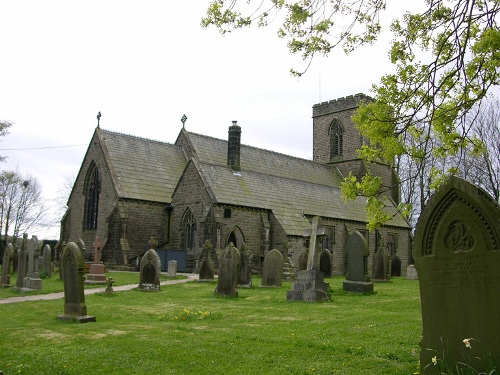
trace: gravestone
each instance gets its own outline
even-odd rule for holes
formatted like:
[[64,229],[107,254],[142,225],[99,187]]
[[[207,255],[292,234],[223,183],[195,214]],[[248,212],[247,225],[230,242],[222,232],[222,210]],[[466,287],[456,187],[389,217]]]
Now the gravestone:
[[28,268],[27,275],[24,280],[24,287],[20,290],[23,292],[27,292],[42,289],[42,281],[39,274],[35,260],[36,253],[38,246],[38,240],[36,236],[32,236],[28,244]]
[[213,247],[212,242],[206,239],[204,249],[204,256],[200,265],[199,280],[197,281],[204,282],[210,282],[214,280],[214,270],[213,263],[210,256]]
[[240,259],[239,251],[231,243],[221,252],[218,280],[215,290],[215,294],[222,296],[235,297],[239,295],[236,287],[238,278],[238,267]]
[[88,284],[106,284],[106,280],[105,269],[104,264],[100,261],[101,252],[103,245],[101,238],[97,235],[93,244],[94,252],[94,262],[90,265],[89,272],[86,276],[85,283]]
[[64,268],[64,314],[57,317],[61,320],[83,323],[90,322],[95,322],[96,318],[87,314],[87,307],[85,301],[83,278],[84,276],[84,259],[81,251],[78,245],[73,242],[69,242],[63,250],[61,261],[61,267]]
[[284,259],[280,251],[276,249],[272,249],[266,256],[264,260],[263,269],[262,280],[261,287],[281,287],[282,283],[284,263]]
[[395,254],[391,260],[391,271],[390,273],[391,277],[397,277],[401,276],[401,260],[399,256]]
[[48,278],[50,278],[52,273],[51,252],[51,248],[47,243],[44,247],[42,254],[42,258],[43,272]]
[[293,264],[289,256],[287,259],[289,260],[285,261],[283,269],[283,281],[292,281],[296,279],[296,275],[295,273]]
[[25,232],[21,241],[21,245],[18,251],[18,264],[17,275],[16,288],[21,289],[24,287],[24,281],[26,273],[27,256],[28,244],[28,236]]
[[309,250],[305,250],[299,255],[298,264],[298,269],[299,271],[308,269],[307,268],[307,263],[309,254]]
[[[438,354],[444,350],[457,361],[467,362],[463,355],[465,351],[468,358],[474,359],[491,353],[498,366],[500,359],[500,207],[484,190],[459,178],[452,177],[430,199],[422,212],[417,224],[414,242],[414,257],[419,280],[423,330],[420,359],[421,367],[431,363],[432,357],[437,354],[427,349],[436,350]],[[477,373],[484,370],[481,365],[484,361],[473,361],[473,366]],[[470,339],[471,348],[466,348],[463,340]],[[429,367],[422,372],[428,373]]]
[[312,302],[326,300],[330,298],[328,294],[329,283],[324,282],[324,276],[322,272],[318,270],[318,243],[320,242],[318,237],[325,235],[325,230],[320,225],[320,217],[314,216],[312,222],[312,227],[310,231],[306,231],[305,236],[310,237],[309,244],[309,251],[308,256],[307,269],[299,271],[297,275],[297,279],[292,284],[292,290],[287,292],[287,300],[292,301],[303,301]]
[[251,254],[249,253],[247,245],[243,243],[239,251],[240,255],[240,262],[238,276],[238,280],[237,284],[238,288],[252,288],[252,279],[251,258]]
[[374,271],[372,277],[372,281],[377,282],[390,282],[389,271],[389,255],[382,241],[374,258],[373,265]]
[[107,278],[106,285],[105,293],[109,293],[110,294],[114,292],[113,288],[112,286],[114,282],[115,282],[113,278],[109,277],[111,278]]
[[418,274],[414,265],[412,264],[410,264],[407,268],[406,275],[406,279],[411,280],[418,280]]
[[343,290],[348,292],[365,293],[369,293],[373,292],[373,284],[368,275],[368,270],[367,261],[369,254],[369,247],[366,238],[358,231],[356,231],[350,235],[346,242],[346,246],[345,247],[347,255],[347,272],[346,279],[343,284]]
[[331,254],[329,250],[325,249],[320,253],[320,263],[319,270],[324,273],[324,277],[331,277],[332,275],[332,271]]
[[141,260],[140,267],[140,284],[138,287],[139,290],[144,291],[160,291],[161,260],[160,257],[154,249],[149,249],[144,255]]
[[178,262],[175,260],[171,260],[168,262],[167,275],[167,276],[172,277],[176,277],[177,273]]
[[8,243],[4,251],[3,259],[2,263],[2,267],[1,286],[4,287],[10,287],[10,267],[13,251],[13,247],[11,243]]

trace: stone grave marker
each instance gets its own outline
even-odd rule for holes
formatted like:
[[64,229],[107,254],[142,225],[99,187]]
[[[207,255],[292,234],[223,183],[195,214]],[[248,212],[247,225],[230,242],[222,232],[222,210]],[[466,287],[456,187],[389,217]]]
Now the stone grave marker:
[[141,260],[140,267],[140,283],[138,289],[142,291],[160,291],[161,260],[155,249],[149,249],[144,255]]
[[200,266],[199,279],[198,281],[203,282],[210,282],[214,280],[214,267],[210,255],[213,248],[212,242],[206,239],[204,246],[204,255]]
[[329,250],[325,249],[320,253],[319,261],[320,259],[320,265],[319,270],[324,273],[324,277],[331,277],[332,275],[332,269],[331,254]]
[[[482,366],[485,362],[474,360],[490,353],[498,365],[500,360],[500,205],[480,188],[456,177],[452,177],[430,199],[421,214],[416,227],[414,243],[414,258],[419,280],[423,330],[421,345],[420,363],[424,373],[429,373],[433,366],[423,369],[426,365],[431,363],[432,357],[440,354],[444,350],[457,361],[468,362],[463,353],[473,360],[472,364],[477,374],[485,370]],[[470,348],[466,347],[465,340],[469,340]]]
[[244,242],[239,250],[240,256],[240,261],[237,286],[240,288],[252,288],[252,279],[251,258],[251,254],[249,253],[247,245]]
[[291,257],[287,257],[287,261],[285,261],[283,269],[283,281],[292,281],[296,279],[296,275],[295,273],[293,264],[290,258]]
[[85,301],[83,278],[84,276],[84,258],[78,245],[73,242],[69,242],[64,249],[62,254],[61,265],[64,269],[64,314],[58,316],[58,319],[83,323],[96,321],[96,317],[87,315],[87,307]]
[[373,282],[390,282],[389,271],[389,255],[385,246],[381,242],[377,252],[375,255],[373,264],[374,270],[372,277]]
[[299,256],[298,262],[299,270],[299,271],[308,269],[307,268],[307,263],[309,254],[309,250],[304,250]]
[[221,252],[218,280],[215,290],[215,294],[222,296],[235,297],[239,295],[236,287],[238,278],[238,267],[240,260],[239,252],[231,243]]
[[281,287],[282,285],[284,262],[284,258],[280,251],[276,249],[272,249],[266,256],[264,260],[263,269],[262,280],[261,287]]
[[346,242],[346,246],[345,247],[347,255],[347,272],[346,279],[343,284],[343,290],[345,291],[359,293],[369,293],[373,292],[373,284],[368,275],[368,268],[367,261],[369,254],[369,247],[366,238],[358,231],[356,231],[350,235]]
[[177,273],[178,262],[175,260],[171,260],[168,262],[167,275],[170,277],[176,277]]
[[5,249],[2,262],[2,267],[1,286],[4,287],[10,287],[10,267],[13,251],[13,247],[11,243],[8,243]]
[[28,244],[28,268],[27,275],[24,281],[24,286],[20,291],[25,292],[36,290],[42,290],[42,281],[39,274],[35,260],[36,253],[38,246],[38,240],[36,236],[32,236]]
[[101,256],[101,252],[103,245],[101,238],[97,235],[93,244],[94,252],[94,262],[90,265],[89,272],[86,276],[85,283],[88,284],[106,284],[106,280],[105,269],[104,264],[100,261]]
[[24,287],[24,281],[26,273],[27,256],[28,244],[27,233],[24,233],[21,241],[21,245],[18,251],[18,264],[17,275],[16,288],[21,289]]
[[113,278],[109,277],[108,279],[107,277],[105,293],[113,293],[114,291],[112,286],[114,282],[115,282]]
[[409,280],[418,280],[418,274],[414,265],[415,264],[410,264],[407,268],[406,274],[406,278]]
[[43,271],[46,276],[50,278],[52,274],[51,252],[51,250],[50,245],[46,244],[43,249],[42,256]]
[[292,285],[292,290],[287,292],[287,300],[292,301],[303,301],[312,302],[326,300],[330,298],[328,292],[329,284],[324,281],[324,276],[322,272],[318,270],[318,243],[320,242],[318,237],[326,235],[323,227],[320,226],[320,218],[316,215],[312,221],[311,232],[307,231],[304,235],[310,237],[309,244],[309,252],[308,256],[307,269],[298,272],[297,278]]
[[391,271],[390,273],[391,277],[397,277],[401,276],[401,260],[399,256],[395,254],[391,260]]

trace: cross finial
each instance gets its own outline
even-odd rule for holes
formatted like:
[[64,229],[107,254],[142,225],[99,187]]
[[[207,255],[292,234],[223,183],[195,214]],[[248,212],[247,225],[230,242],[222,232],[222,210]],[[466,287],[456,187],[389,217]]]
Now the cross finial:
[[184,130],[186,119],[187,121],[187,116],[184,114],[181,119],[181,121],[183,124],[183,128]]
[[97,127],[99,128],[100,125],[99,124],[101,116],[101,112],[99,111],[97,115],[97,118],[98,122]]

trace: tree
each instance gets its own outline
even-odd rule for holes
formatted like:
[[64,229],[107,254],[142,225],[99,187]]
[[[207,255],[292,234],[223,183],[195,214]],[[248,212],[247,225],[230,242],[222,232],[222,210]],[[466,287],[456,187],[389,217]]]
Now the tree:
[[[471,130],[472,124],[467,120],[473,108],[479,108],[494,86],[500,84],[500,32],[497,22],[500,5],[499,0],[426,0],[426,10],[420,13],[406,13],[393,21],[391,27],[394,37],[389,53],[391,61],[396,67],[396,73],[383,76],[379,84],[373,86],[375,100],[361,106],[353,118],[363,136],[371,141],[359,150],[360,157],[368,161],[382,161],[393,165],[404,154],[422,168],[429,165],[428,160],[440,161],[436,165],[445,165],[444,159],[456,155],[481,155],[485,150],[484,143]],[[243,16],[236,0],[215,0],[208,9],[207,15],[202,21],[203,26],[215,25],[222,33],[257,22],[259,26],[266,26],[271,13],[284,13],[284,21],[279,31],[280,36],[289,38],[288,46],[292,52],[301,54],[306,61],[319,52],[326,55],[340,43],[347,52],[375,39],[380,30],[379,15],[385,8],[385,1],[375,0],[291,0],[260,0],[252,15]],[[360,195],[367,196],[367,209],[370,230],[376,228],[392,217],[384,208],[393,204],[381,195],[379,178],[367,175],[360,180],[349,175],[342,184],[343,196],[348,200]],[[457,174],[460,166],[454,165],[444,169],[433,166],[429,171],[429,189],[435,189],[451,174]],[[412,206],[403,203],[398,206],[399,211],[407,214]],[[336,19],[346,19],[340,31]],[[407,142],[409,136],[413,142]]]

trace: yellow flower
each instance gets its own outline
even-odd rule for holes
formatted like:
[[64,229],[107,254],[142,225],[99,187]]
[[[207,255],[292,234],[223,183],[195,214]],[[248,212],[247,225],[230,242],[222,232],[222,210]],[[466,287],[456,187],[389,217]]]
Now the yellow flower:
[[463,342],[465,344],[466,348],[471,348],[470,340],[472,340],[472,338],[467,338],[469,339],[464,339]]
[[437,365],[437,358],[435,355],[432,359],[432,363],[435,365]]

